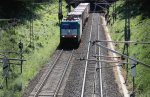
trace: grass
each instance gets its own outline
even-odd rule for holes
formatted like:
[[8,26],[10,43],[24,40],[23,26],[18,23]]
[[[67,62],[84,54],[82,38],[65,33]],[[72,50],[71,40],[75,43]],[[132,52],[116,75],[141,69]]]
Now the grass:
[[[143,19],[143,14],[140,14],[136,15],[131,15],[131,20],[130,18],[131,24],[130,23],[131,29],[131,40],[134,41],[146,42],[150,42],[150,29],[149,24],[150,26],[150,20],[148,17]],[[144,67],[143,65],[139,64],[137,66],[137,74],[135,82],[136,84],[136,91],[137,97],[149,97],[150,95],[150,75],[150,68]],[[118,41],[124,41],[124,29],[125,21],[123,17],[125,15],[123,11],[124,7],[124,1],[120,0],[118,1],[117,2],[117,9],[116,7],[117,15],[117,19],[113,24],[112,20],[109,26],[111,35],[113,39],[113,40]],[[132,44],[129,48],[129,55],[131,56],[136,55],[135,57],[139,60],[147,64],[149,64],[150,62],[150,45],[137,44],[137,45]],[[132,85],[131,67],[129,64],[129,82],[130,90]],[[116,47],[121,53],[123,50],[123,44],[121,45],[117,45]],[[111,6],[110,11],[110,16],[112,13],[113,9]],[[135,11],[135,9],[131,9],[131,11]],[[112,17],[110,18],[112,19]]]
[[[1,81],[3,87],[0,91],[0,97],[21,97],[22,93],[23,93],[25,88],[27,87],[30,80],[33,79],[38,72],[45,63],[47,63],[59,44],[59,30],[58,21],[57,17],[58,17],[57,13],[58,9],[57,10],[58,3],[54,3],[50,5],[48,4],[43,5],[39,5],[35,7],[34,12],[38,17],[39,18],[33,18],[33,36],[30,42],[30,21],[24,17],[21,20],[15,27],[10,26],[5,22],[1,22],[1,26],[5,26],[5,29],[1,28],[0,32],[0,50],[17,51],[19,51],[18,46],[19,41],[20,43],[20,39],[23,42],[24,46],[23,50],[24,52],[23,58],[27,60],[23,65],[23,72],[21,75],[20,70],[20,66],[15,65],[11,65],[11,71],[9,71],[8,88],[6,88],[5,83],[2,76],[1,75],[0,78],[0,83]],[[13,58],[18,56],[14,54],[10,54],[6,56]],[[65,9],[64,15],[66,15],[66,10],[64,6],[67,4],[64,4],[63,9],[64,11]],[[0,68],[0,74],[2,75],[2,68]],[[50,10],[54,9],[53,10],[53,11]]]

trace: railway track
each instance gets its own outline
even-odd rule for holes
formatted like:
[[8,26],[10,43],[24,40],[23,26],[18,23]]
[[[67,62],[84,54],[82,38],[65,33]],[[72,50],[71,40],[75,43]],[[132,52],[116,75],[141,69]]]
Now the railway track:
[[[81,97],[83,97],[87,96],[92,97],[94,91],[92,90],[94,90],[93,83],[94,79],[93,81],[94,77],[92,77],[92,78],[88,76],[93,75],[94,75],[94,72],[93,72],[95,68],[95,64],[94,66],[93,64],[89,66],[89,62],[90,61],[86,60],[84,72],[84,75],[82,88]],[[90,49],[91,45],[91,42],[90,41],[92,40],[92,36],[93,28],[94,15],[92,13],[92,21],[90,33],[88,46],[87,49],[88,49],[86,55],[86,59],[89,59],[90,54],[91,50],[90,52],[91,48]]]
[[[84,74],[84,76],[82,88],[81,97],[103,97],[102,78],[102,70],[100,69],[102,66],[101,62],[91,62],[88,60],[86,60]],[[99,19],[100,15],[98,14],[93,14],[92,18],[92,22],[90,34],[89,41],[93,41],[94,40],[98,39],[98,41],[100,37],[99,30],[99,22],[96,22],[100,20]],[[88,50],[86,55],[86,59],[90,59],[93,53],[98,55],[99,56],[101,55],[101,49],[99,47],[95,46],[92,47],[92,44],[89,42],[88,46]],[[100,57],[97,59],[100,60],[101,60]],[[92,33],[96,33],[94,34],[92,36]]]
[[[97,68],[99,68],[99,71],[96,71],[99,73],[97,74],[99,78],[98,77],[99,87],[99,96],[97,97],[103,97],[103,85],[102,80],[103,82],[102,75],[102,62],[98,62]],[[100,23],[98,23],[98,27],[97,25],[98,29],[97,31],[98,35],[98,40],[100,40]],[[101,51],[101,48],[99,46],[98,49],[98,56],[101,56],[102,55]],[[101,60],[101,57],[98,57],[98,60]],[[98,20],[99,21],[100,21],[99,17]],[[97,16],[100,17],[100,15]]]
[[[115,78],[113,70],[112,64],[107,63],[99,61],[99,62],[88,60],[89,59],[105,60],[109,60],[111,58],[99,57],[100,56],[107,56],[108,54],[107,50],[101,48],[97,46],[92,44],[93,43],[89,41],[102,40],[106,40],[105,34],[103,30],[103,25],[101,24],[102,22],[100,18],[101,13],[91,13],[86,26],[85,27],[83,34],[82,40],[79,47],[76,51],[77,54],[75,56],[76,60],[73,61],[73,64],[72,69],[65,88],[65,93],[64,91],[63,97],[123,97],[119,90],[119,89],[116,82],[115,83]],[[107,46],[106,42],[101,44]],[[84,59],[86,59],[80,61],[79,58]],[[110,68],[105,68],[105,67],[109,67]]]
[[29,97],[48,97],[46,96],[51,97],[61,97],[63,93],[63,89],[64,90],[67,77],[68,76],[70,76],[66,73],[70,70],[68,70],[70,62],[72,58],[74,51],[75,50],[69,51],[67,51],[61,50],[58,55],[55,59],[52,65],[48,68],[47,69],[47,70],[39,82],[31,93]]

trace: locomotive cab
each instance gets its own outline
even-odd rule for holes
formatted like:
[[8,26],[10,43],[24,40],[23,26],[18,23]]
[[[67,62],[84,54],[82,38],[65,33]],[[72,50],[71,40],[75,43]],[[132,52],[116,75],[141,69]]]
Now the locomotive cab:
[[61,43],[65,41],[65,40],[69,41],[67,40],[72,40],[78,42],[79,42],[80,36],[80,19],[79,18],[69,17],[65,19],[63,19],[62,23],[61,21],[61,25],[60,29],[61,27],[60,32],[60,39]]
[[[83,31],[82,31],[87,19],[89,15],[90,4],[88,3],[80,3],[73,11],[68,13],[67,18],[63,19],[60,26],[60,42],[63,43],[69,41],[70,43],[70,40],[74,40],[76,43],[80,43],[81,37]],[[66,40],[68,41],[65,41]]]

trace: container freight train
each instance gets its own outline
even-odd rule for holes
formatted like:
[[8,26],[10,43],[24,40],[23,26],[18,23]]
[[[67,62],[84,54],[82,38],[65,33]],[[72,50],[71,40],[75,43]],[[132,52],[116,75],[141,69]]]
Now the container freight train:
[[81,39],[83,27],[84,27],[85,23],[89,16],[90,8],[90,4],[88,3],[80,3],[72,12],[68,13],[67,17],[62,20],[60,27],[60,43],[63,43],[71,40],[72,41],[77,42],[75,43],[79,43]]

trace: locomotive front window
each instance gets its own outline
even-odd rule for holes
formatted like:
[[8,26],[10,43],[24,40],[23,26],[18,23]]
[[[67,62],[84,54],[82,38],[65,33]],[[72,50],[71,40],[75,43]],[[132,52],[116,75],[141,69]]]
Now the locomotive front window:
[[62,24],[61,29],[61,35],[68,36],[74,35],[75,37],[78,33],[78,30],[76,29],[80,29],[78,27],[78,23],[77,23],[67,22],[69,23],[64,24],[66,23]]
[[78,28],[77,24],[73,23],[75,24],[70,24],[72,23],[68,24],[63,24],[61,28],[62,29],[77,29]]
[[69,25],[65,24],[63,24],[61,28],[64,29],[68,29],[69,27]]
[[70,29],[77,29],[77,24],[71,24],[70,27]]

